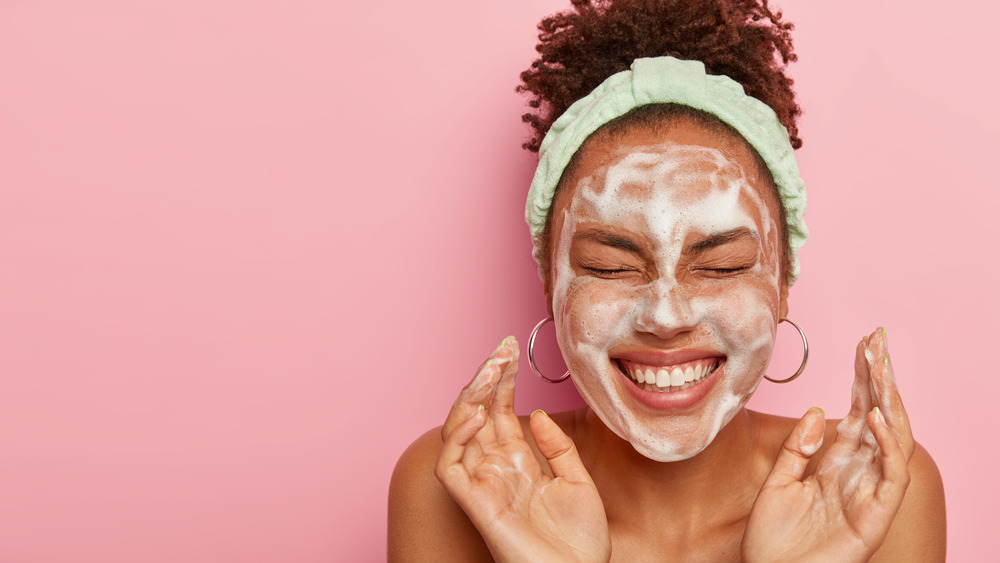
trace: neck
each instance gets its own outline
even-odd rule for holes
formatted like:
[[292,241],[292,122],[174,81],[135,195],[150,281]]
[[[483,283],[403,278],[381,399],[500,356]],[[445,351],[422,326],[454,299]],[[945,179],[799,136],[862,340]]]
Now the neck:
[[610,522],[640,526],[645,522],[662,522],[664,513],[681,528],[701,526],[714,520],[735,521],[746,516],[770,468],[771,462],[758,446],[758,427],[749,411],[743,409],[722,429],[709,446],[691,459],[667,463],[653,461],[641,455],[628,443],[609,430],[588,407],[578,412],[577,441],[584,463],[602,494]]

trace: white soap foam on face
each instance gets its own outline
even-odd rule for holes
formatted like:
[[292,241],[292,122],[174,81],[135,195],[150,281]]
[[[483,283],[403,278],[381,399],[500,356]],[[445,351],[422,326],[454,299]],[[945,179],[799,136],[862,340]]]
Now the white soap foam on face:
[[[553,263],[553,306],[559,343],[578,390],[600,419],[644,456],[657,461],[674,461],[690,458],[702,451],[740,410],[761,381],[773,348],[779,297],[780,257],[778,229],[765,201],[750,182],[742,166],[720,149],[667,142],[661,144],[625,147],[579,182],[564,215]],[[616,346],[636,345],[642,332],[662,338],[666,350],[670,339],[684,331],[693,332],[693,344],[726,357],[713,390],[688,412],[655,412],[632,399],[609,352]],[[652,265],[645,283],[602,278],[574,271],[570,253],[575,232],[596,225],[627,234],[649,244]],[[758,239],[760,248],[755,266],[735,277],[714,279],[677,270],[688,235],[707,236],[745,227]]]

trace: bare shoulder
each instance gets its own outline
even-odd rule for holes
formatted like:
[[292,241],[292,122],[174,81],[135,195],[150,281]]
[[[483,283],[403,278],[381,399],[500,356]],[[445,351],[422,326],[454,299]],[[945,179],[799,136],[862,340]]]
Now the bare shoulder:
[[939,470],[930,455],[920,444],[916,444],[914,454],[909,464],[910,480],[901,506],[891,527],[887,539],[871,561],[915,561],[928,562],[945,561],[946,549],[946,531],[944,490]]
[[479,533],[460,507],[455,503],[436,477],[434,471],[443,444],[438,427],[422,435],[402,454],[393,472],[389,489],[388,516],[388,561],[494,561]]

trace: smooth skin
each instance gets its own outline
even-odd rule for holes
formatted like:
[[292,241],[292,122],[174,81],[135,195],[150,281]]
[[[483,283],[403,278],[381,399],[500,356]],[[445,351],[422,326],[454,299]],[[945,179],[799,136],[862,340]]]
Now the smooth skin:
[[[389,486],[389,561],[943,561],[945,554],[944,499],[940,476],[930,456],[914,441],[896,385],[885,332],[881,329],[862,339],[857,348],[851,410],[843,421],[825,421],[822,411],[812,408],[799,420],[740,410],[701,453],[679,462],[659,463],[638,454],[633,447],[608,429],[588,407],[550,417],[538,410],[529,417],[517,417],[512,409],[519,350],[514,338],[505,339],[457,399],[443,426],[420,437],[401,457]],[[785,316],[787,288],[782,286],[776,315]],[[705,142],[697,125],[687,124],[691,138]],[[556,206],[563,205],[572,192],[557,197]]]
[[[598,421],[586,408],[550,418],[540,410],[525,418],[513,415],[513,387],[518,349],[512,338],[494,354],[501,358],[484,366],[456,402],[445,425],[420,437],[402,457],[392,480],[390,496],[389,560],[393,561],[643,561],[943,561],[945,555],[944,500],[940,477],[932,460],[920,446],[895,434],[909,430],[889,364],[866,362],[864,352],[886,346],[880,329],[859,343],[851,413],[841,422],[823,422],[822,410],[810,409],[800,421],[747,411],[740,414],[756,429],[756,443],[740,456],[733,455],[711,475],[691,475],[702,468],[701,457],[714,454],[721,436],[702,454],[684,462],[649,465],[684,466],[663,474],[667,482],[637,467],[633,456],[608,465],[592,451],[579,451],[574,443],[588,443],[587,436]],[[892,453],[879,456],[855,429],[871,428],[876,440]],[[826,446],[807,456],[821,433]],[[844,454],[860,463],[853,467],[838,460]],[[592,447],[613,458],[612,452],[595,443]],[[913,452],[908,464],[904,460],[908,443]],[[894,427],[888,412],[901,416]],[[881,415],[866,407],[875,402]],[[657,503],[656,487],[665,490]],[[625,464],[633,479],[621,474]],[[694,497],[703,497],[703,504],[692,504]],[[771,470],[761,479],[761,467]]]

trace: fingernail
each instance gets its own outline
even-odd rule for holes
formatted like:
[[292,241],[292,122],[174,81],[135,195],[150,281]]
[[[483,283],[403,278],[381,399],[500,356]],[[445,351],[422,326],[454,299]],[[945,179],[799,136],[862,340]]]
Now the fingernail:
[[813,406],[815,407],[811,407],[807,412],[815,410],[817,410],[825,416],[825,411],[821,408],[817,406]]
[[477,411],[481,411],[485,408],[483,404],[479,404],[478,407]]
[[879,407],[875,406],[873,410],[876,414],[877,418],[884,424],[885,424],[885,420],[884,416],[881,412]]
[[511,336],[508,336],[504,338],[500,344],[500,347],[506,345],[510,337]]
[[888,366],[889,362],[889,359],[886,357],[884,357],[883,360],[884,365]]
[[529,417],[529,418],[533,417],[536,413],[541,413],[546,415],[547,417],[547,413],[543,410],[541,409],[537,409],[533,411]]

